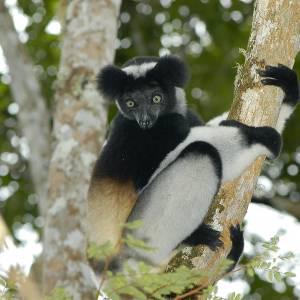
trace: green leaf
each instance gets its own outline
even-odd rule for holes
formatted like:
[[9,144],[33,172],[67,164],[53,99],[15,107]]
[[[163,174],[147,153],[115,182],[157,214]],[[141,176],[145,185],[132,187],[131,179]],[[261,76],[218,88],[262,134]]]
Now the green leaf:
[[141,220],[134,220],[136,221],[128,222],[127,223],[120,225],[124,228],[132,230],[140,228],[143,226],[143,221]]
[[282,277],[280,273],[281,272],[274,272],[274,279],[275,277],[276,281],[281,282],[282,281]]
[[289,260],[295,257],[295,254],[291,252],[288,252],[284,255],[278,257],[282,260]]
[[255,273],[252,267],[248,267],[250,268],[247,268],[246,273],[247,271],[247,275],[250,277],[253,277]]
[[291,272],[285,272],[284,275],[286,278],[290,277],[294,277],[297,275],[295,273]]
[[129,247],[135,249],[141,249],[145,251],[153,251],[156,249],[154,248],[149,246],[142,240],[137,239],[130,234],[127,234],[125,238],[123,240],[127,245]]
[[113,247],[111,243],[109,241],[104,244],[100,246],[94,243],[91,243],[88,248],[87,250],[87,254],[88,258],[93,258],[99,260],[104,260],[113,254]]
[[50,295],[51,296],[46,297],[46,300],[71,300],[71,298],[68,294],[66,290],[63,288],[55,288]]
[[144,273],[149,273],[151,269],[151,266],[147,264],[144,262],[139,262],[138,265],[139,272],[143,274]]
[[241,294],[237,294],[233,292],[234,293],[230,293],[228,296],[227,300],[241,300],[243,296]]
[[274,273],[271,269],[267,274],[268,279],[272,282],[274,278]]
[[147,298],[147,296],[142,292],[135,287],[133,286],[128,286],[126,287],[125,287],[120,290],[120,294],[123,295],[128,295],[134,297],[134,299],[142,300],[146,300]]

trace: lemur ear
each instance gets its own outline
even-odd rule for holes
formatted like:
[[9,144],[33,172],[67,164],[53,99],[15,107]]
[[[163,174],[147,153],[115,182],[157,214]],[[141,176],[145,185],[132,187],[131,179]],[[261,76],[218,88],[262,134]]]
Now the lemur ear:
[[115,100],[117,96],[121,94],[124,86],[126,82],[127,77],[126,73],[117,67],[113,65],[109,65],[105,67],[104,67],[99,73],[97,77],[97,88],[104,96],[110,100]]
[[188,81],[190,76],[189,77],[189,72],[186,64],[179,57],[172,55],[166,55],[168,56],[164,56],[159,59],[157,64],[153,70],[154,73],[156,73],[158,78],[162,79],[168,83],[177,87],[184,87],[185,85]]

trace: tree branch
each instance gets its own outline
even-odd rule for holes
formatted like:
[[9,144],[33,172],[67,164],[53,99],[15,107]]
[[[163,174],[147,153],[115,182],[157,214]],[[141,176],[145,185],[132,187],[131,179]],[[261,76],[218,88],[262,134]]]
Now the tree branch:
[[48,170],[48,166],[50,154],[50,119],[45,100],[42,96],[40,88],[40,84],[34,72],[32,63],[26,52],[22,43],[20,42],[11,17],[2,0],[0,3],[0,40],[7,63],[9,67],[9,71],[11,76],[11,87],[13,96],[20,108],[18,119],[21,130],[27,141],[30,148],[29,165],[30,170],[35,190],[38,196],[39,202],[40,215],[45,216],[46,208],[46,187]]
[[56,110],[54,118],[54,133],[56,144],[50,166],[49,181],[49,207],[45,231],[44,250],[44,291],[47,293],[57,286],[65,287],[73,299],[93,299],[92,288],[95,288],[87,272],[86,257],[86,232],[85,228],[86,208],[86,198],[92,167],[100,150],[104,137],[107,118],[104,103],[95,88],[95,77],[101,67],[112,62],[114,57],[117,28],[117,19],[120,7],[120,0],[73,0],[68,2],[66,13],[66,21],[56,96]]
[[[275,65],[281,63],[292,67],[295,58],[300,48],[300,1],[256,0],[251,33],[246,54],[246,59],[243,67],[239,68],[235,84],[235,95],[229,117],[249,125],[258,126],[274,126],[277,120],[281,102],[282,92],[276,87],[263,87],[260,82],[259,77],[256,71],[268,64]],[[224,247],[215,253],[206,247],[201,246],[194,248],[190,255],[180,253],[170,262],[169,269],[175,268],[180,264],[185,264],[200,269],[213,269],[221,259],[226,257],[231,249],[231,245],[229,229],[231,224],[240,224],[244,218],[255,187],[257,178],[260,172],[264,159],[261,157],[255,161],[241,177],[233,182],[229,182],[222,187],[211,208],[205,221],[221,231]],[[216,274],[202,285],[206,286],[217,281],[220,274]]]

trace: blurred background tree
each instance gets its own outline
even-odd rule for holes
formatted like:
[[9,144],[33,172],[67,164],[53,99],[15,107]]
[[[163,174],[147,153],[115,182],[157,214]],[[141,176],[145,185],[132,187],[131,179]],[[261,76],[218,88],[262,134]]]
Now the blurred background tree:
[[[189,105],[197,111],[205,121],[229,109],[233,95],[233,85],[237,64],[242,63],[244,58],[239,48],[246,48],[249,35],[253,10],[253,0],[221,0],[211,1],[205,0],[197,1],[187,0],[133,1],[123,1],[120,14],[118,37],[116,44],[116,64],[121,65],[131,57],[139,55],[162,55],[170,53],[179,55],[185,59],[190,67],[192,78],[186,90]],[[25,243],[28,235],[22,234],[25,228],[28,232],[41,234],[45,220],[38,213],[37,201],[28,169],[29,148],[26,139],[21,135],[17,122],[19,107],[14,101],[10,89],[11,78],[0,48],[0,198],[0,210],[17,243]],[[53,101],[55,82],[60,54],[61,15],[64,9],[64,1],[48,0],[5,0],[14,19],[19,36],[34,64],[34,70],[40,81],[43,95],[47,102],[48,107],[52,112],[55,105]],[[298,109],[289,122],[284,134],[284,146],[281,158],[271,165],[267,165],[259,179],[256,194],[257,200],[282,211],[288,211],[297,218],[300,219],[300,195],[299,191],[300,181],[300,109]],[[287,283],[286,287],[272,285],[257,275],[251,279],[244,277],[250,287],[245,291],[250,299],[295,299],[293,282]],[[245,235],[253,244],[259,238],[253,232]],[[110,120],[116,111],[112,107],[109,112]],[[300,58],[295,65],[296,70],[300,71]]]

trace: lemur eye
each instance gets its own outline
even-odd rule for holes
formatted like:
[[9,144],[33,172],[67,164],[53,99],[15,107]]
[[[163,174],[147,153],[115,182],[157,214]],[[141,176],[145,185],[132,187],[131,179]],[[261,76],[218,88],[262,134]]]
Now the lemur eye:
[[126,104],[128,108],[131,108],[135,107],[136,103],[132,100],[128,100],[127,99]]
[[160,95],[154,95],[152,99],[153,103],[158,104],[161,102],[162,98]]

